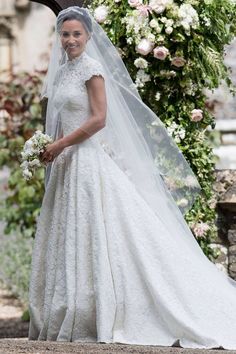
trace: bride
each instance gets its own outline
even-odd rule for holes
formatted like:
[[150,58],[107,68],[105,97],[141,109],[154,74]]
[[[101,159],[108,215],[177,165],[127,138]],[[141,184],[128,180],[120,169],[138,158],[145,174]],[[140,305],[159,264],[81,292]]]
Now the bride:
[[[190,207],[199,188],[195,178],[183,157],[156,116],[141,100],[120,57],[100,26],[96,22],[87,9],[74,6],[59,12],[56,24],[56,35],[43,94],[48,97],[46,132],[56,138],[43,154],[42,158],[48,165],[46,175],[46,189],[38,222],[33,252],[29,294],[30,323],[29,340],[82,341],[170,346],[178,344],[185,348],[217,348],[236,349],[236,283],[216,268],[203,253],[185,222],[181,212],[186,206]],[[165,186],[169,181],[170,192]],[[181,201],[178,208],[175,200]]]

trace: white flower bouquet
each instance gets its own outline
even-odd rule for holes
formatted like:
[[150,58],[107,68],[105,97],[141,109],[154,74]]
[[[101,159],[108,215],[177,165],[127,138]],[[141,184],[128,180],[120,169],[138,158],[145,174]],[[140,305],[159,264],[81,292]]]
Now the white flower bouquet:
[[48,135],[43,133],[39,130],[37,130],[33,136],[25,142],[23,150],[21,153],[22,159],[21,167],[22,169],[23,176],[26,180],[30,180],[33,176],[34,173],[36,169],[40,167],[45,166],[43,162],[40,161],[40,155],[45,149],[47,145],[53,142],[52,138]]

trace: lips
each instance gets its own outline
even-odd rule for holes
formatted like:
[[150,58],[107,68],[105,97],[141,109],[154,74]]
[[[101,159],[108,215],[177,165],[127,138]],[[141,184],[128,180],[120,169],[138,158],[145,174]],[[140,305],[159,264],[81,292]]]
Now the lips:
[[78,47],[78,45],[73,45],[75,46],[68,46],[68,49],[73,49]]

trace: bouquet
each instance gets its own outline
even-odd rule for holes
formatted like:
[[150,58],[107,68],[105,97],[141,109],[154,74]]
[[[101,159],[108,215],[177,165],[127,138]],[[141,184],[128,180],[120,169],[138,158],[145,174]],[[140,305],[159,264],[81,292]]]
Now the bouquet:
[[40,167],[44,167],[45,165],[44,163],[40,161],[40,154],[43,153],[47,145],[53,142],[52,138],[48,135],[43,133],[39,130],[37,130],[33,136],[25,142],[23,150],[21,153],[22,159],[21,167],[22,169],[23,176],[26,180],[30,180],[32,178],[34,173],[36,169]]

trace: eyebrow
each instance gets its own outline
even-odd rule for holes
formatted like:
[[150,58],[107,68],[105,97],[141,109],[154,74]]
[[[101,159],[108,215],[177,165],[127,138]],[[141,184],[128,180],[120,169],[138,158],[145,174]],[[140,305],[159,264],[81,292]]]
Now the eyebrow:
[[81,32],[81,30],[77,30],[70,32],[71,31],[62,30],[61,33],[72,33]]

